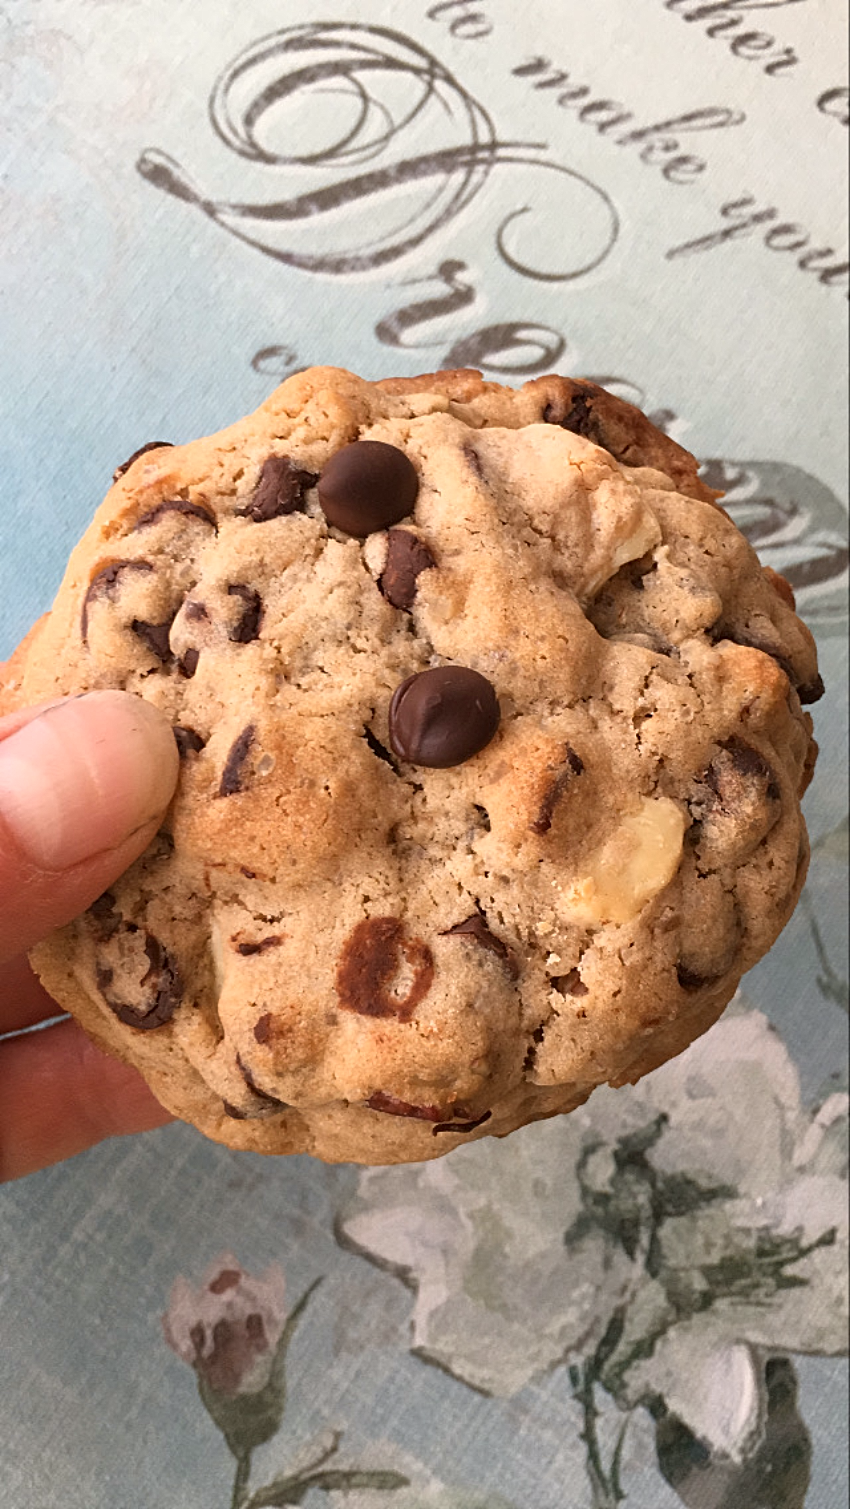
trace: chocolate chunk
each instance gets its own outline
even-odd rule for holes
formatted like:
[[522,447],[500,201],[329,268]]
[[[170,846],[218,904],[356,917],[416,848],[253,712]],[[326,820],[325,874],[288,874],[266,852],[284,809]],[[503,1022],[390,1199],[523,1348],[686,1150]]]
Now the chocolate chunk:
[[267,1013],[257,1019],[254,1028],[254,1036],[256,1041],[264,1046],[270,1042],[272,1034],[272,1019],[271,1014]]
[[177,661],[177,668],[180,674],[186,679],[190,679],[195,675],[199,661],[200,653],[196,648],[189,648],[184,653]]
[[81,635],[83,644],[88,645],[88,611],[90,603],[102,597],[112,600],[121,573],[128,570],[148,573],[155,570],[150,562],[133,560],[119,560],[101,569],[90,581],[85,597],[81,614]]
[[134,619],[131,624],[132,630],[165,666],[171,661],[170,632],[176,614],[169,619],[162,623],[157,624],[138,619]]
[[[721,746],[727,754],[733,771],[746,782],[761,785],[768,800],[774,802],[780,800],[781,792],[777,778],[772,768],[758,750],[737,737],[732,737]],[[721,799],[728,799],[732,794],[726,790],[721,766],[715,763],[710,766],[706,776],[707,783]]]
[[390,529],[388,535],[388,551],[386,564],[378,585],[385,598],[394,606],[400,609],[410,609],[416,597],[418,575],[436,564],[434,557],[425,545],[408,530]]
[[417,1105],[408,1103],[382,1091],[377,1091],[366,1102],[368,1108],[386,1114],[438,1123],[449,1113],[443,1108],[432,1105]]
[[236,952],[243,956],[251,956],[263,953],[269,949],[280,945],[283,941],[281,935],[273,935],[254,942],[248,941],[236,943]]
[[186,758],[190,752],[198,753],[204,748],[207,741],[191,727],[179,725],[174,725],[173,732],[181,760]]
[[[391,1017],[403,1022],[409,1021],[416,1007],[426,995],[433,981],[434,967],[431,951],[422,940],[405,938],[403,923],[396,917],[374,917],[358,924],[344,945],[337,968],[336,989],[343,1006],[364,1016]],[[403,969],[405,961],[413,976],[405,995],[396,995],[391,989],[393,981]]]
[[550,830],[556,807],[574,778],[584,772],[584,763],[568,743],[564,748],[565,763],[547,789],[540,806],[537,817],[530,825],[533,832],[542,835]]
[[603,448],[607,448],[599,420],[594,411],[594,404],[598,395],[592,387],[574,382],[569,402],[548,402],[544,410],[543,415],[544,422],[555,424],[591,441]]
[[403,451],[383,442],[365,440],[346,445],[332,457],[323,469],[318,480],[318,499],[328,522],[348,535],[361,538],[398,522],[413,512],[419,488],[419,479],[415,467]]
[[173,448],[173,443],[162,441],[153,441],[145,444],[131,454],[129,458],[115,469],[113,476],[113,482],[117,482],[129,469],[132,464],[141,456],[153,450],[164,448]]
[[444,1132],[466,1134],[472,1132],[491,1118],[492,1113],[488,1111],[474,1120],[463,1122],[447,1122],[433,1126],[433,1136]]
[[514,953],[507,944],[490,931],[483,916],[477,912],[468,918],[442,933],[441,936],[470,936],[480,945],[497,956],[506,966],[512,977],[517,978],[519,971],[519,966]]
[[[120,999],[112,989],[115,979],[115,969],[110,965],[98,964],[96,971],[97,984],[106,1003],[121,1022],[139,1030],[150,1030],[158,1028],[171,1020],[182,1001],[182,987],[177,967],[157,939],[146,932],[144,948],[148,961],[148,968],[140,981],[141,998],[138,1004],[132,1004]],[[134,925],[129,925],[127,932],[139,931]]]
[[287,456],[277,456],[271,455],[263,464],[257,486],[250,502],[243,508],[237,511],[239,516],[249,518],[252,522],[260,523],[298,511],[302,506],[305,492],[315,485],[318,479],[317,475],[299,467]]
[[262,613],[262,603],[259,593],[252,588],[239,584],[228,585],[228,595],[240,598],[243,604],[243,611],[237,623],[229,632],[229,638],[232,642],[245,644],[257,640]]
[[402,760],[432,768],[447,768],[459,765],[479,752],[492,740],[499,726],[500,710],[495,690],[487,679],[472,669],[460,666],[444,666],[418,673],[403,681],[393,695],[389,715],[390,745]]
[[228,753],[222,775],[218,793],[220,797],[230,796],[242,790],[241,774],[254,739],[255,731],[254,725],[248,725],[235,739]]
[[134,527],[134,532],[150,527],[163,516],[169,513],[177,513],[187,517],[197,518],[209,525],[217,532],[217,522],[213,513],[201,505],[180,499],[174,499],[163,501],[139,518]]

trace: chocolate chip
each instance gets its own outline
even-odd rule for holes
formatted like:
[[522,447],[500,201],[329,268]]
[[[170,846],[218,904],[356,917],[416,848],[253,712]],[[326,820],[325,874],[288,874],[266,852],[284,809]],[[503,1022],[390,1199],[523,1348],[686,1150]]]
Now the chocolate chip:
[[564,764],[546,790],[536,818],[530,825],[532,831],[540,835],[547,833],[551,828],[553,818],[556,807],[575,777],[581,775],[584,770],[583,761],[567,743],[564,747]]
[[300,468],[287,456],[277,456],[271,455],[263,464],[257,486],[250,502],[237,512],[239,516],[248,518],[255,523],[260,523],[295,512],[302,507],[305,492],[316,484],[318,479],[316,474]]
[[215,517],[207,508],[189,501],[180,499],[174,499],[163,501],[139,518],[134,527],[134,532],[150,527],[163,516],[169,513],[178,513],[184,516],[197,518],[217,530],[217,522]]
[[85,597],[81,614],[81,635],[83,644],[88,645],[88,611],[90,603],[102,597],[112,600],[120,575],[127,570],[148,573],[155,570],[150,562],[133,560],[123,560],[114,562],[103,568],[91,579]]
[[230,796],[242,791],[242,770],[254,739],[255,731],[254,725],[248,725],[235,739],[228,753],[222,775],[218,793],[220,797]]
[[432,768],[447,768],[459,765],[479,752],[492,740],[499,726],[500,710],[495,690],[487,679],[472,669],[460,666],[444,666],[415,674],[402,682],[393,695],[389,715],[390,745],[402,760]]
[[806,705],[815,703],[821,699],[825,692],[825,686],[822,677],[818,674],[812,682],[806,683],[797,687],[797,692],[801,704]]
[[[148,968],[136,986],[140,998],[136,1004],[120,999],[112,989],[115,979],[115,967],[98,963],[96,970],[97,984],[106,1003],[121,1022],[139,1030],[150,1030],[158,1028],[171,1020],[182,1001],[182,987],[177,967],[157,939],[145,933],[144,951],[148,961]],[[133,924],[125,930],[130,933],[139,931]]]
[[171,661],[170,632],[176,614],[164,622],[157,624],[138,619],[134,619],[131,624],[132,630],[164,665]]
[[249,1114],[247,1111],[240,1109],[225,1101],[222,1101],[222,1108],[225,1115],[232,1119],[241,1121],[249,1119]]
[[394,606],[400,609],[410,609],[416,597],[418,575],[437,564],[430,551],[411,531],[400,529],[390,529],[388,535],[388,551],[386,564],[378,585],[385,598]]
[[489,1110],[475,1120],[463,1122],[447,1122],[433,1126],[433,1135],[444,1133],[467,1134],[473,1131],[490,1119],[492,1114]]
[[198,753],[204,748],[207,741],[191,727],[179,725],[174,725],[173,732],[181,760],[186,758],[190,752]]
[[480,456],[476,449],[471,445],[465,445],[462,453],[479,482],[486,483],[486,477],[484,467]]
[[184,616],[190,621],[203,621],[209,619],[208,610],[204,604],[195,600],[187,599],[183,608]]
[[505,965],[513,978],[518,978],[519,966],[514,953],[507,944],[490,931],[483,916],[477,912],[444,932],[440,936],[470,936],[480,945],[497,956]]
[[605,448],[605,443],[600,423],[593,410],[593,405],[597,395],[592,387],[574,383],[569,401],[548,402],[543,411],[544,422],[558,425]]
[[122,924],[122,919],[116,908],[116,901],[112,892],[106,891],[92,903],[88,910],[88,915],[94,920],[99,941],[106,941],[114,936]]
[[272,1019],[271,1014],[267,1013],[260,1017],[255,1024],[253,1031],[255,1039],[258,1043],[265,1045],[270,1042],[272,1034],[271,1030],[272,1026]]
[[251,956],[260,954],[281,944],[283,940],[280,935],[273,935],[254,942],[248,941],[236,943],[236,952],[243,956]]
[[243,611],[237,623],[229,632],[229,639],[235,643],[248,643],[257,640],[262,613],[262,601],[257,591],[242,584],[234,584],[227,587],[228,595],[240,598],[243,604]]
[[413,512],[419,487],[419,479],[415,467],[403,451],[383,442],[365,440],[346,445],[332,457],[321,472],[318,483],[318,499],[328,522],[348,535],[361,538],[398,522]]
[[290,1108],[289,1103],[285,1102],[263,1090],[256,1081],[251,1071],[237,1053],[236,1058],[237,1066],[247,1086],[260,1103],[253,1114],[266,1114]]
[[714,983],[717,977],[708,977],[695,972],[689,969],[680,961],[677,967],[677,977],[680,987],[687,992],[693,992],[698,991]]
[[[761,784],[764,788],[764,793],[768,800],[774,802],[780,800],[781,790],[776,776],[772,768],[760,752],[738,737],[732,737],[721,746],[727,752],[733,771],[748,782]],[[723,781],[717,764],[711,764],[705,780],[717,794],[723,796]]]
[[153,450],[164,448],[173,448],[173,443],[162,441],[153,441],[145,444],[131,454],[129,458],[115,469],[113,476],[113,482],[117,482],[129,469],[132,464],[141,456]]
[[722,744],[701,779],[689,805],[695,824],[692,837],[697,846],[701,865],[712,868],[740,862],[761,843],[779,819],[782,810],[781,785],[772,767],[759,751],[736,736]]
[[[409,1021],[415,1009],[430,989],[434,974],[433,956],[427,945],[419,939],[406,939],[401,919],[393,917],[377,917],[364,920],[356,926],[343,948],[337,969],[336,990],[343,1006],[364,1016],[393,1017],[402,1022]],[[392,983],[403,967],[405,961],[414,976],[405,995],[397,995],[391,990]]]
[[195,675],[199,661],[200,653],[196,648],[189,648],[184,653],[177,661],[177,668],[180,674],[186,679],[191,679]]

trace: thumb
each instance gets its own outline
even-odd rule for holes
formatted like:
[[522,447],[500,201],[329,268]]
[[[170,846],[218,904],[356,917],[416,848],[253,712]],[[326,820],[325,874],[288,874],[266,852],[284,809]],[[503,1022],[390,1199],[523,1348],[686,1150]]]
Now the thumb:
[[176,786],[179,759],[171,728],[165,717],[148,702],[122,692],[101,690],[0,720],[0,962],[13,956],[82,911],[141,854],[155,834]]

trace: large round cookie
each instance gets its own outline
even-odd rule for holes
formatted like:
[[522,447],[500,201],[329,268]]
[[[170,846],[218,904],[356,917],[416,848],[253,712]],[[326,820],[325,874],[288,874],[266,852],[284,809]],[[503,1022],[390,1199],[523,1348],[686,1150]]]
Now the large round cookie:
[[148,852],[90,911],[35,950],[34,963],[50,992],[105,1046],[138,1066],[168,1109],[233,1147],[378,1163],[432,1158],[465,1141],[576,1107],[599,1084],[632,1082],[705,1031],[790,916],[805,874],[808,846],[798,804],[814,759],[810,719],[800,707],[820,694],[814,647],[783,580],[764,570],[683,451],[635,410],[591,384],[547,376],[512,392],[465,371],[372,384],[337,369],[313,369],[289,379],[255,414],[206,441],[146,448],[124,467],[71,560],[53,610],[19,656],[0,700],[3,710],[90,688],[125,688],[157,704],[173,722],[183,767],[168,822]]

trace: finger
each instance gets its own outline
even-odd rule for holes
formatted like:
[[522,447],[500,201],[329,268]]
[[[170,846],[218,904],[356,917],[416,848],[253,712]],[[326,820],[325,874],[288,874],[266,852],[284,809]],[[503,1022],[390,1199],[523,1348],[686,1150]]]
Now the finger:
[[72,1156],[111,1136],[149,1130],[171,1120],[136,1071],[102,1053],[73,1021],[67,1021],[0,1042],[0,1182],[15,1179]]
[[0,966],[0,1037],[6,1033],[19,1031],[62,1014],[62,1009],[43,987],[33,971],[25,955],[20,955]]
[[17,714],[0,725],[0,960],[8,959],[84,910],[147,846],[158,829],[176,783],[179,759],[171,728],[164,716],[146,701],[121,692],[103,691],[65,700],[42,711],[20,726]]

